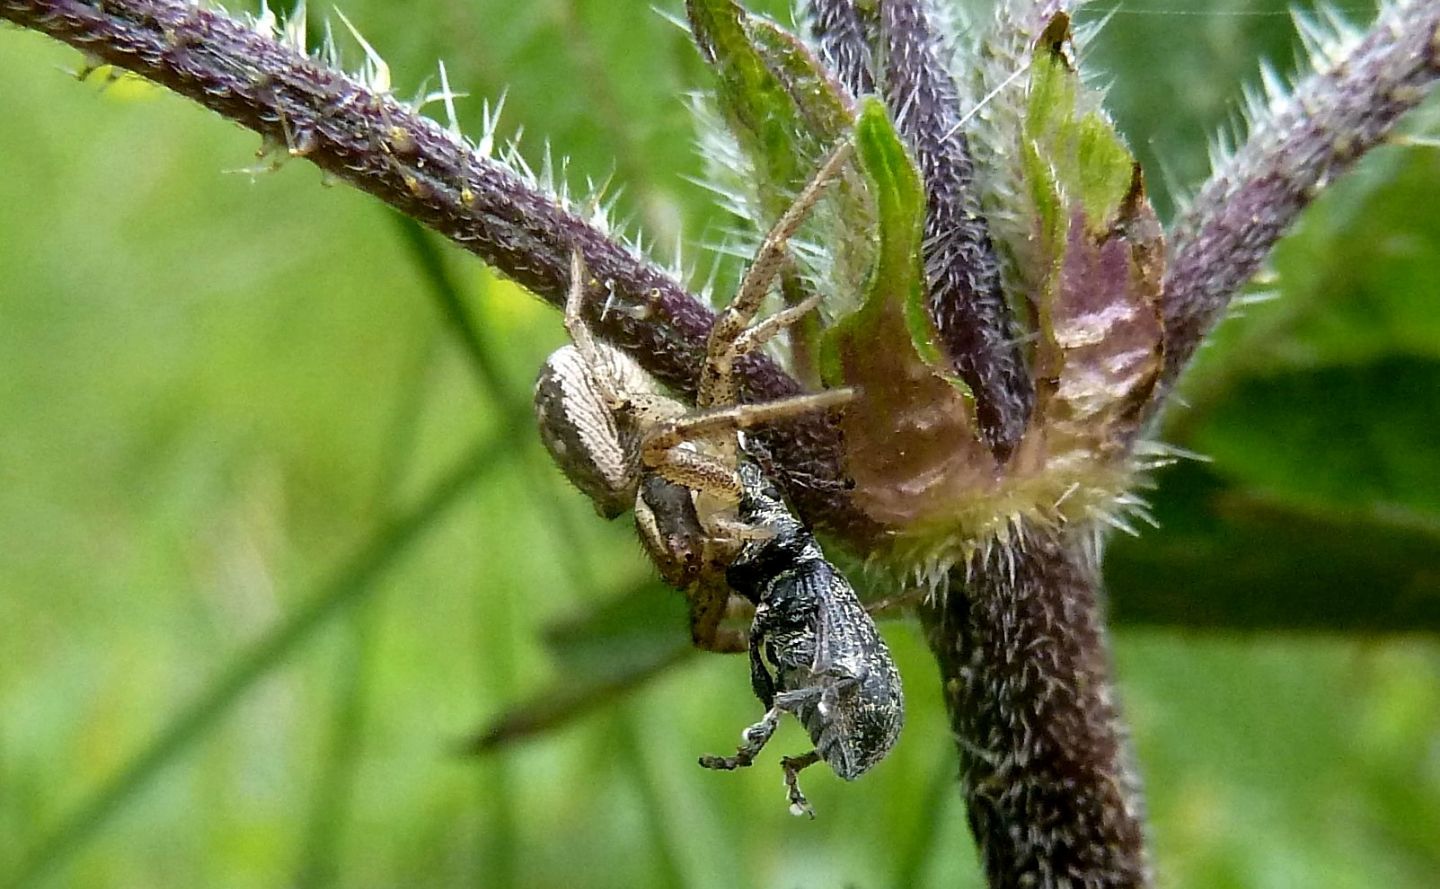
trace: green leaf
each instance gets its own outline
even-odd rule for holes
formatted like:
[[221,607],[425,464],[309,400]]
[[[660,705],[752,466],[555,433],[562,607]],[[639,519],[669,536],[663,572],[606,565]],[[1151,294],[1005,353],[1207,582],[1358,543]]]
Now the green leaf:
[[1269,373],[1236,381],[1229,397],[1192,420],[1191,444],[1215,459],[1207,468],[1189,462],[1161,474],[1154,509],[1160,528],[1137,539],[1117,538],[1107,555],[1107,575],[1114,589],[1117,618],[1136,622],[1239,629],[1307,629],[1346,632],[1440,630],[1440,451],[1435,446],[1435,417],[1440,416],[1440,360],[1391,356],[1363,365]]
[[697,651],[683,635],[670,638],[666,646],[628,656],[606,671],[570,673],[507,708],[459,745],[460,752],[471,755],[486,755],[512,744],[558,729],[591,712],[614,704],[616,700],[687,659]]
[[687,11],[695,38],[717,76],[716,96],[727,122],[760,179],[755,189],[763,201],[768,223],[779,217],[788,206],[792,195],[801,188],[824,153],[849,126],[844,101],[818,63],[796,39],[772,23],[748,15],[734,0],[687,0]]
[[1047,273],[1057,267],[1065,248],[1067,226],[1079,219],[1092,240],[1103,236],[1117,221],[1133,188],[1135,159],[1099,107],[1098,96],[1087,90],[1064,52],[1043,40],[1031,64],[1028,98],[1022,129],[1022,166],[1042,242],[1040,255],[1026,274],[1032,280],[1044,280]]
[[545,629],[545,643],[559,670],[560,678],[510,706],[463,742],[462,751],[477,755],[488,753],[507,745],[555,730],[635,689],[696,653],[687,631],[687,610],[682,593],[659,582],[647,581]]
[[566,674],[587,675],[624,673],[632,661],[647,664],[654,660],[656,654],[669,654],[678,643],[689,646],[688,611],[683,593],[656,581],[649,581],[597,603],[585,610],[547,628],[544,637],[547,648]]
[[1107,453],[1131,438],[1159,370],[1163,334],[1158,307],[1163,271],[1163,234],[1150,204],[1135,160],[1099,107],[1099,96],[1085,87],[1064,49],[1069,39],[1069,19],[1057,14],[1035,50],[1021,140],[1021,167],[1032,220],[1033,241],[1015,250],[1018,270],[1034,304],[1039,332],[1034,361],[1040,392],[1039,407],[1050,433],[1050,450]]
[[[835,324],[826,334],[822,347],[822,367],[827,384],[864,383],[843,369],[840,353],[845,344],[867,348],[898,348],[912,352],[934,369],[946,363],[936,344],[933,323],[925,310],[922,249],[925,195],[920,174],[879,100],[869,99],[862,105],[855,127],[856,155],[874,198],[876,210],[878,249],[860,309]],[[899,310],[908,343],[880,342],[882,315]]]
[[[922,243],[926,200],[918,170],[878,100],[865,100],[858,117],[855,140],[857,160],[872,193],[877,227],[877,249],[860,308],[836,321],[821,340],[821,368],[827,384],[852,386],[861,394],[847,408],[841,421],[853,501],[894,534],[888,543],[897,562],[946,545],[959,521],[956,514],[974,506],[974,482],[993,465],[993,455],[977,436],[972,393],[952,372],[937,346],[933,323],[926,308]],[[923,493],[912,481],[926,478]]]
[[1252,376],[1320,366],[1369,364],[1396,353],[1440,361],[1440,312],[1435,311],[1433,279],[1440,252],[1440,213],[1416,204],[1435,189],[1437,156],[1433,150],[1381,149],[1332,187],[1303,215],[1298,228],[1278,245],[1272,262],[1274,274],[1255,288],[1272,291],[1276,298],[1248,304],[1219,326],[1182,382],[1182,398],[1193,408],[1170,413],[1165,436],[1190,442],[1196,413],[1205,414],[1217,403],[1233,396],[1232,389]]
[[35,846],[13,874],[15,887],[31,885],[61,866],[87,843],[126,804],[130,802],[168,766],[209,731],[265,676],[282,664],[338,616],[375,592],[383,575],[483,477],[493,470],[515,443],[518,430],[475,446],[452,470],[444,475],[414,506],[382,525],[356,554],[298,608],[279,621],[220,672],[196,699],[180,709],[139,753],[64,822]]
[[1340,509],[1402,508],[1440,517],[1440,451],[1435,446],[1440,405],[1440,361],[1394,355],[1353,367],[1338,366],[1257,376],[1238,383],[1229,398],[1213,407],[1193,438],[1193,446],[1216,460],[1217,466],[1229,478],[1280,497]]
[[756,16],[747,16],[744,21],[746,32],[767,66],[784,86],[804,124],[804,128],[798,135],[811,152],[821,152],[847,134],[855,122],[852,111],[833,79],[819,61],[797,37],[768,19]]

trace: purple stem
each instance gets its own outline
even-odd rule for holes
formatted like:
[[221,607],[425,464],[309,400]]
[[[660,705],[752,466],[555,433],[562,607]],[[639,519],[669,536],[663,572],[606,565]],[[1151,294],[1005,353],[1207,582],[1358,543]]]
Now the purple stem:
[[962,784],[970,822],[992,889],[1050,886],[1075,886],[1135,889],[1149,885],[1141,797],[1113,685],[1093,529],[1073,528],[1066,531],[1030,529],[976,557],[969,567],[954,569],[949,593],[920,611],[940,671],[945,701],[961,758]]
[[867,26],[853,0],[814,0],[811,4],[812,30],[824,61],[854,98],[876,93],[871,42]]
[[974,393],[980,438],[1004,461],[1025,431],[1034,403],[1035,389],[1019,345],[1020,334],[1003,291],[1000,267],[974,184],[974,167],[965,135],[960,132],[959,92],[943,61],[941,46],[920,0],[888,0],[879,6],[886,100],[919,163],[927,194],[924,259],[929,288],[928,305],[942,345],[957,373]]
[[1386,6],[1368,34],[1340,59],[1317,59],[1323,67],[1297,85],[1292,96],[1276,105],[1269,116],[1253,122],[1247,140],[1210,178],[1170,233],[1170,256],[1163,297],[1166,343],[1165,367],[1152,404],[1157,408],[1205,336],[1221,318],[1233,294],[1251,278],[1280,237],[1326,185],[1384,139],[1404,113],[1419,103],[1440,74],[1440,2],[1415,2]]

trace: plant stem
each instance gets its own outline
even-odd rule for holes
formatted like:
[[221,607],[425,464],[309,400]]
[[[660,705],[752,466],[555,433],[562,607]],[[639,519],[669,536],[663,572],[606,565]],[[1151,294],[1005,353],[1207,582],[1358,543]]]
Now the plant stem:
[[941,42],[922,0],[888,0],[879,10],[886,101],[923,174],[926,198],[923,257],[928,287],[928,308],[940,341],[955,370],[973,392],[980,437],[1003,463],[1024,434],[1035,402],[1035,386],[1018,345],[1022,337],[1002,289],[999,261],[981,210],[974,165],[966,136],[961,130],[960,94],[944,62]]
[[814,37],[824,59],[853,98],[876,93],[870,38],[867,34],[867,23],[853,0],[812,0],[811,7]]
[[1311,39],[1316,72],[1300,82],[1289,96],[1271,96],[1271,107],[1250,123],[1250,133],[1244,144],[1220,165],[1170,232],[1170,262],[1164,285],[1165,368],[1153,402],[1158,407],[1206,334],[1222,318],[1232,296],[1253,276],[1276,242],[1327,184],[1385,138],[1403,114],[1421,101],[1440,75],[1440,4],[1432,2],[1399,2],[1385,6],[1366,36],[1343,47],[1320,35]]
[[992,889],[1066,885],[1136,889],[1150,885],[1139,789],[1112,684],[1093,529],[1029,529],[975,557],[967,571],[957,568],[949,594],[921,610],[930,646],[940,666],[945,701],[962,762],[961,779],[970,821]]

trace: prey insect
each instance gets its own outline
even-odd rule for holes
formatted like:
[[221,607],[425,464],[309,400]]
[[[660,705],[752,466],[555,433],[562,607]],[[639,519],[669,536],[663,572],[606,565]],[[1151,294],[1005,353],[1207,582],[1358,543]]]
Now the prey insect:
[[706,768],[730,770],[751,765],[776,730],[782,713],[792,713],[804,725],[815,747],[807,755],[781,758],[792,814],[815,816],[798,784],[797,773],[823,759],[842,779],[853,780],[879,762],[895,744],[903,724],[904,706],[902,686],[896,665],[870,614],[866,611],[846,577],[827,560],[813,534],[787,508],[778,490],[752,461],[738,466],[744,489],[738,512],[742,521],[770,532],[745,544],[726,572],[728,584],[757,607],[748,640],[752,688],[767,710],[762,719],[742,732],[742,745],[732,757],[704,756],[699,763]]
[[[827,561],[814,537],[786,506],[779,491],[746,448],[743,429],[841,405],[851,397],[849,390],[832,390],[758,403],[739,403],[734,370],[736,361],[815,308],[818,296],[756,321],[756,315],[787,256],[786,243],[850,154],[849,142],[836,149],[764,239],[736,294],[712,327],[693,409],[666,395],[630,357],[595,340],[584,319],[589,282],[578,252],[572,259],[572,283],[564,320],[573,343],[550,355],[537,382],[535,404],[543,441],[558,465],[607,518],[633,508],[639,537],[665,579],[688,595],[693,644],[712,651],[750,651],[752,687],[767,709],[764,719],[744,732],[745,745],[732,757],[702,757],[700,765],[728,770],[750,765],[776,728],[781,712],[793,712],[809,731],[816,750],[782,760],[792,811],[812,814],[795,778],[799,770],[823,759],[843,778],[853,779],[880,760],[893,745],[904,717],[899,678],[887,648],[845,577]],[[723,622],[751,606],[756,612],[748,636]]]

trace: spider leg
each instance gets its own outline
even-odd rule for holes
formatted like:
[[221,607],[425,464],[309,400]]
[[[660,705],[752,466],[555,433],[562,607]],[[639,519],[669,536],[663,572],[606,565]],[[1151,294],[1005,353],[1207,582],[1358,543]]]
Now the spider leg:
[[754,610],[753,605],[729,589],[728,585],[720,584],[718,590],[709,593],[723,604],[716,610],[715,627],[706,637],[707,630],[702,625],[700,641],[696,639],[696,606],[692,603],[691,609],[692,631],[692,641],[701,647],[713,652],[729,654],[747,653],[751,648],[746,631],[738,627],[719,625],[723,621],[750,623]]
[[[733,404],[737,401],[737,389],[733,376],[733,363],[747,348],[742,336],[753,320],[772,284],[788,257],[787,245],[832,179],[836,177],[853,152],[853,143],[846,139],[832,151],[784,214],[776,221],[762,242],[734,297],[717,318],[708,338],[706,361],[699,381],[697,404],[702,408]],[[797,320],[814,305],[814,301],[807,300],[777,315],[783,319],[756,342],[752,340],[748,348],[754,348],[781,328]]]
[[920,589],[913,589],[881,598],[864,604],[865,610],[876,618],[886,618],[902,616],[910,609],[919,605],[925,601],[928,594]]
[[731,347],[736,357],[742,356],[764,345],[780,331],[797,322],[821,303],[821,295],[816,293],[793,305],[785,308],[741,331],[735,338]]
[[602,356],[583,315],[583,310],[587,289],[587,273],[581,252],[576,248],[571,255],[571,279],[564,312],[564,326],[582,360],[590,367],[593,384],[609,409],[614,412],[626,405],[628,400],[622,397],[614,377],[612,364]]
[[[723,625],[727,618],[738,617],[731,607],[742,603],[722,580],[723,574],[715,569],[715,559],[726,555],[715,553],[716,543],[696,512],[691,489],[668,481],[656,473],[647,473],[641,480],[634,503],[636,530],[653,563],[658,567],[664,580],[685,593],[688,605],[692,643],[701,650],[725,653],[743,652],[748,648],[745,635],[734,628]],[[729,531],[721,529],[722,540],[730,540],[725,535]]]
[[576,352],[588,369],[589,382],[611,413],[640,428],[646,428],[663,423],[685,412],[683,405],[657,391],[653,384],[633,360],[615,348],[597,341],[584,317],[584,305],[587,297],[588,275],[579,249],[571,254],[571,280],[564,311],[564,325]]
[[720,653],[742,653],[748,651],[748,642],[745,634],[738,629],[721,625],[730,607],[730,590],[722,583],[708,583],[701,580],[690,592],[689,602],[690,610],[689,614],[692,644],[703,650]]
[[[650,435],[642,448],[642,464],[669,482],[712,497],[726,504],[738,503],[742,492],[741,480],[734,467],[721,459],[693,449],[678,446],[692,439],[682,428],[673,433],[677,439],[671,444],[654,444],[657,438],[669,439],[669,435],[663,433]],[[673,427],[684,422],[683,418],[669,425]]]
[[[738,404],[693,412],[655,425],[642,444],[642,463],[677,484],[722,495],[731,491],[737,500],[740,486],[734,463],[728,456],[712,457],[678,447],[684,443],[702,439],[719,440],[732,432],[844,404],[854,397],[853,389],[833,389],[751,404]],[[714,490],[707,484],[692,484],[688,479],[673,476],[685,474],[698,463],[712,463],[716,469],[704,471],[719,476],[721,468],[732,481],[718,484]],[[671,470],[670,466],[682,466],[687,468]]]
[[536,385],[534,405],[542,442],[565,475],[594,502],[599,513],[609,518],[632,508],[641,476],[640,443],[645,431],[686,413],[686,406],[660,393],[654,382],[633,359],[594,338],[583,316],[587,277],[579,252],[572,254],[570,291],[566,302],[565,325],[574,342],[555,351],[546,361]]

